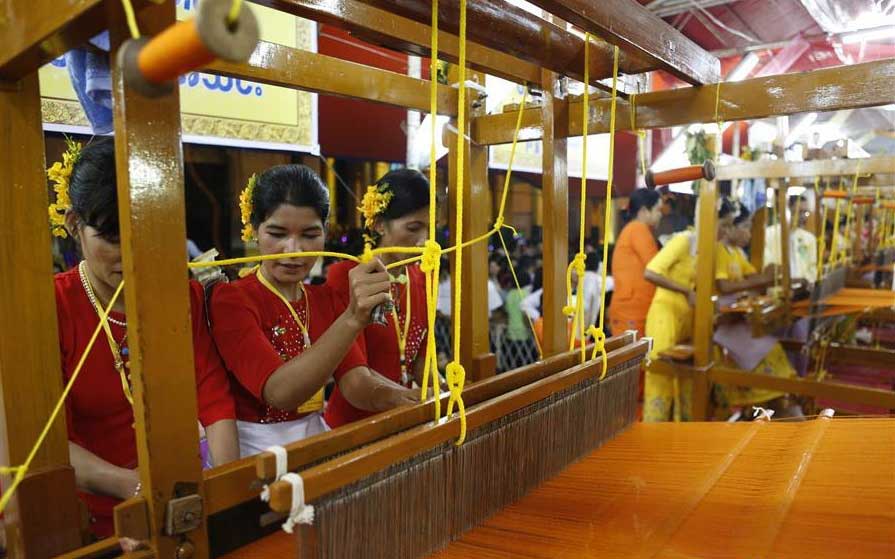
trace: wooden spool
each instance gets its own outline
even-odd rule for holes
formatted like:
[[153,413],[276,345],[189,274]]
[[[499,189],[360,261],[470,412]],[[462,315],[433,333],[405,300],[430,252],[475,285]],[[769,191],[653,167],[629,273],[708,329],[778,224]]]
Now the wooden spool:
[[827,190],[822,193],[822,198],[841,199],[847,199],[849,196],[848,192],[844,190]]
[[696,165],[685,167],[654,173],[651,171],[647,171],[645,178],[646,183],[649,188],[675,183],[699,180],[714,180],[716,175],[714,165],[712,161],[708,160],[702,165]]
[[259,40],[259,28],[254,15],[247,6],[243,6],[235,23],[231,25],[227,20],[232,0],[204,0],[199,5],[197,16],[190,20],[178,22],[152,38],[131,39],[124,43],[118,53],[118,63],[122,66],[126,83],[144,96],[156,98],[172,92],[179,76],[201,68],[218,59],[234,62],[244,62],[250,57]]

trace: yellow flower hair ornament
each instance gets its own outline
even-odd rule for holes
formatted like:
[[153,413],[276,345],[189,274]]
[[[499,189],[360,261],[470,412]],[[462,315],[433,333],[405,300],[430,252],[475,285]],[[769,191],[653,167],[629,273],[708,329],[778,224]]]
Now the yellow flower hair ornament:
[[53,189],[56,194],[55,201],[49,205],[48,212],[52,235],[62,238],[66,238],[68,234],[65,228],[65,214],[71,207],[71,201],[69,195],[69,182],[73,167],[80,157],[82,145],[68,137],[65,138],[67,148],[63,155],[63,160],[55,162],[46,172],[48,177],[53,183]]
[[246,188],[240,193],[239,203],[243,227],[241,239],[245,242],[249,242],[253,239],[255,232],[251,222],[253,207],[253,194],[257,178],[255,173],[249,179]]
[[374,185],[368,186],[365,194],[362,199],[361,204],[358,210],[362,212],[365,222],[365,228],[371,231],[374,226],[376,217],[386,210],[393,196],[388,183],[383,183],[378,186]]

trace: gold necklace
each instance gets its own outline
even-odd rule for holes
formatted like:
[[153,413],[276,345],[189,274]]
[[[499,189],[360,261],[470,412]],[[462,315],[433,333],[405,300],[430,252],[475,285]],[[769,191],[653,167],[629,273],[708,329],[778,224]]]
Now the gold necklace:
[[399,349],[400,377],[401,384],[407,386],[410,380],[406,358],[406,345],[411,318],[411,298],[409,274],[403,276],[407,278],[405,282],[405,318],[403,326],[403,334],[399,324],[399,318],[395,306],[392,306],[391,313]]
[[127,327],[127,323],[107,317],[107,320],[102,320],[103,315],[88,276],[86,261],[81,261],[78,270],[82,285],[92,306],[100,319],[114,360],[114,366],[119,375],[124,395],[128,402],[133,405],[134,401],[130,385],[129,374],[129,365],[124,359],[130,354],[127,346],[122,347],[127,337],[127,332],[119,344],[115,339],[109,325],[110,321],[125,328]]
[[[281,292],[273,285],[269,281],[264,275],[259,265],[256,272],[256,276],[262,285],[281,300],[281,302],[285,305],[302,334],[304,343],[303,352],[311,347],[311,340],[309,335],[310,315],[310,302],[307,293],[303,284],[299,281],[299,286],[301,290],[307,313],[307,325],[302,321],[291,304]],[[303,414],[315,412],[321,410],[324,404],[324,387],[321,387],[311,398],[298,407],[297,413]]]

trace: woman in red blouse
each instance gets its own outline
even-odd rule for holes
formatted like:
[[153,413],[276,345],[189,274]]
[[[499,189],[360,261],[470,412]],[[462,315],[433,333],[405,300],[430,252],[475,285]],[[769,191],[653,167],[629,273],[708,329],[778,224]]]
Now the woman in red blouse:
[[[396,280],[390,283],[391,294],[394,304],[394,312],[385,313],[386,324],[370,324],[358,339],[361,353],[371,369],[386,379],[409,388],[414,380],[421,385],[426,348],[427,324],[427,301],[425,289],[425,276],[417,264],[391,271]],[[387,202],[368,226],[368,231],[378,247],[414,247],[423,245],[428,236],[429,182],[418,170],[402,169],[387,173],[372,188]],[[326,410],[326,422],[333,428],[367,417],[372,412],[352,405],[338,388],[332,394]],[[353,262],[343,261],[330,266],[327,273],[327,282],[342,306],[348,306],[351,274],[356,266]],[[386,265],[407,258],[406,254],[383,254],[381,259]]]
[[[355,339],[369,322],[372,309],[388,300],[389,277],[379,261],[357,266],[350,275],[350,293],[347,306],[337,305],[330,288],[325,285],[307,285],[303,283],[317,258],[313,257],[266,260],[250,274],[235,282],[216,286],[211,295],[212,332],[224,362],[234,378],[241,455],[253,455],[273,445],[285,445],[328,429],[322,418],[324,384],[332,377],[336,378],[336,390],[361,410],[378,411],[416,401],[415,393],[370,372]],[[323,250],[329,200],[327,188],[310,168],[300,165],[274,166],[252,180],[243,195],[243,208],[248,234],[257,236],[260,253],[266,255]]]
[[[75,470],[78,486],[91,514],[92,530],[98,538],[113,534],[112,509],[116,504],[139,493],[140,487],[128,368],[127,322],[124,296],[119,296],[108,317],[109,330],[99,335],[66,402],[67,424],[71,462]],[[63,377],[67,383],[99,321],[99,312],[107,306],[122,277],[115,171],[114,145],[110,139],[100,139],[85,147],[73,167],[69,184],[71,207],[65,214],[66,229],[79,245],[83,259],[78,267],[54,276]],[[206,326],[201,285],[189,282],[199,420],[205,427],[214,463],[219,464],[238,459],[234,405],[227,377]]]

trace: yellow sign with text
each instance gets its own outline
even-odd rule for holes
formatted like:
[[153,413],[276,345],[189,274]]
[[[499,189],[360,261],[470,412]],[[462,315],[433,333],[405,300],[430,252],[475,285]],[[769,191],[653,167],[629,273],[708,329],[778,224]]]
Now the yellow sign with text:
[[[182,124],[185,141],[252,147],[263,147],[317,152],[316,109],[315,96],[309,93],[243,80],[193,72],[180,78],[180,89]],[[43,119],[49,129],[57,129],[90,132],[90,125],[72,86],[65,58],[61,57],[40,69],[40,80],[43,103]],[[316,51],[316,23],[254,4],[243,8],[253,10],[260,27],[262,40],[304,50]],[[186,19],[193,16],[200,0],[176,0],[178,19]]]

